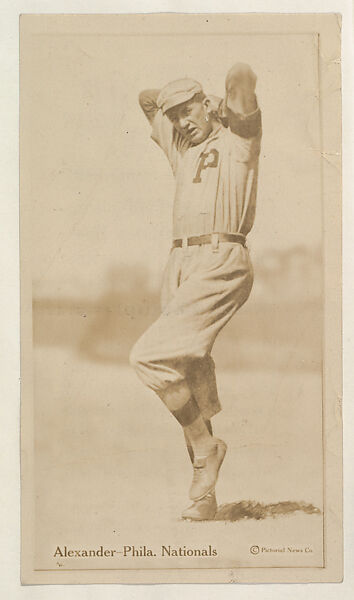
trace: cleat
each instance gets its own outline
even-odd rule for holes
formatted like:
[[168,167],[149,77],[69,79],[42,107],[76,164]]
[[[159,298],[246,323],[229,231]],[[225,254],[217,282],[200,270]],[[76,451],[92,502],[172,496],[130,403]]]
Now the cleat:
[[202,498],[196,501],[190,506],[184,510],[182,514],[182,518],[186,520],[192,521],[213,520],[215,516],[217,509],[217,505],[216,501],[215,492],[211,491]]
[[215,516],[217,509],[217,504],[214,490],[207,494],[201,499],[196,501],[182,512],[182,519],[193,521],[213,520]]
[[216,440],[216,446],[210,453],[208,456],[195,459],[193,466],[194,473],[189,495],[192,500],[195,501],[199,500],[214,490],[218,475],[219,470],[223,461],[227,447],[225,443],[221,440]]

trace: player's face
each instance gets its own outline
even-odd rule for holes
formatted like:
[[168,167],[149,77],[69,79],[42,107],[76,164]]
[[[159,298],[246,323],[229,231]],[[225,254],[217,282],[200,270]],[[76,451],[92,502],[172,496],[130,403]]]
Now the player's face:
[[208,118],[206,108],[203,102],[191,100],[170,109],[166,113],[176,129],[180,134],[194,145],[197,145],[206,139],[212,131],[212,124],[211,119]]

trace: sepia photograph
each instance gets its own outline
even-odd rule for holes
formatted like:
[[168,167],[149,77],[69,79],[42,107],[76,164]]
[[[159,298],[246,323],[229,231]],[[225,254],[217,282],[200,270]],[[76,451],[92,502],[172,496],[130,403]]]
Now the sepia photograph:
[[20,18],[20,110],[21,392],[22,583],[239,583],[342,581],[341,373],[341,117],[340,14],[279,15],[266,14],[28,15]]

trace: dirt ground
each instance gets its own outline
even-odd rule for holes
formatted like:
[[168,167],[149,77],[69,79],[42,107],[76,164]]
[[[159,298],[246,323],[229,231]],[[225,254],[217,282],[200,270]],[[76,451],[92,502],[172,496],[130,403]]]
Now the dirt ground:
[[[36,567],[104,568],[176,568],[181,566],[191,568],[322,566],[322,486],[321,377],[315,373],[264,371],[217,371],[219,391],[223,409],[213,420],[215,433],[227,442],[228,449],[217,486],[218,512],[214,521],[194,523],[180,519],[181,510],[189,504],[188,493],[192,472],[182,433],[177,423],[154,394],[144,388],[129,366],[90,362],[72,349],[39,346],[35,350],[35,419]],[[106,549],[116,549],[114,556],[89,558],[60,556],[64,549],[98,549],[101,545]],[[162,546],[181,552],[189,550],[217,551],[214,556],[168,556]],[[129,546],[142,554],[134,557],[124,546]],[[149,548],[153,556],[144,556]]]

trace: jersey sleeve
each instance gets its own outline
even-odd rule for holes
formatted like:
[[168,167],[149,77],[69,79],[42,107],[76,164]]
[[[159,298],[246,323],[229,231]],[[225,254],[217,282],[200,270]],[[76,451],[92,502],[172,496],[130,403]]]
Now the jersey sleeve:
[[152,122],[152,128],[151,137],[161,148],[164,152],[170,163],[173,173],[176,173],[178,155],[184,147],[183,138],[177,131],[167,116],[163,114],[159,109],[156,113]]

